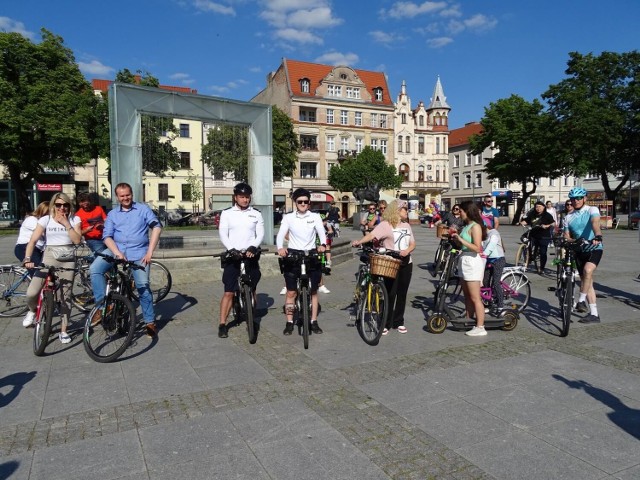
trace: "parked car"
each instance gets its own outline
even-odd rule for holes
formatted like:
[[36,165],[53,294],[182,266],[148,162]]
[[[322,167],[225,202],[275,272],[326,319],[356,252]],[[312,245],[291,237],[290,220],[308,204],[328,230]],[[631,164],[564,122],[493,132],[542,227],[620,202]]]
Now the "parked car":
[[199,226],[203,227],[208,226],[212,226],[218,229],[220,218],[221,210],[210,210],[203,214],[197,215],[192,215],[192,223]]
[[631,229],[637,229],[639,225],[640,219],[640,211],[635,211],[629,215],[629,225]]
[[169,212],[167,216],[167,226],[177,226],[181,227],[191,224],[191,219],[193,215],[192,213],[184,214],[177,212]]

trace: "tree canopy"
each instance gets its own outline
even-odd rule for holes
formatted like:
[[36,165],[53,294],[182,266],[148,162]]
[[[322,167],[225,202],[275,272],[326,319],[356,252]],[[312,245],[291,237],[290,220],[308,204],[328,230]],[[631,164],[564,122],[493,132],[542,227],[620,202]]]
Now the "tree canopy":
[[397,188],[401,186],[402,182],[402,177],[398,175],[394,166],[387,163],[384,155],[381,151],[373,149],[369,147],[365,147],[355,158],[345,160],[338,165],[332,167],[329,173],[328,183],[335,189],[341,192],[347,192],[352,191],[357,188],[376,183],[380,186],[381,190]]
[[98,129],[95,113],[97,102],[90,85],[80,72],[72,51],[65,46],[62,38],[42,28],[41,33],[42,41],[37,44],[17,33],[0,32],[0,122],[0,163],[6,167],[17,197],[18,214],[21,218],[31,207],[27,193],[33,180],[40,180],[43,170],[65,170],[70,167],[84,165],[97,155],[98,146],[95,136]]

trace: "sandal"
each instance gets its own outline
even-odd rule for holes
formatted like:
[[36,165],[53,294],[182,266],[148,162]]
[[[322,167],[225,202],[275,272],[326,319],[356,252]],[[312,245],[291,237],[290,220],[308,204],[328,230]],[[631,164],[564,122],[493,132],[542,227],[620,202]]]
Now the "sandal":
[[400,325],[397,329],[400,334],[405,334],[407,333],[407,329],[403,324],[401,327]]

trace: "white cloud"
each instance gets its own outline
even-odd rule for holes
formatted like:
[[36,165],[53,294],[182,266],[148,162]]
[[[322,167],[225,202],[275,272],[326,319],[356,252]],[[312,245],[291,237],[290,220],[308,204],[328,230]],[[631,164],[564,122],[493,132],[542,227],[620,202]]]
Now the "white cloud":
[[227,93],[242,86],[247,85],[248,81],[241,79],[230,81],[223,85],[213,85],[208,87],[211,91],[222,94],[223,93]]
[[100,61],[94,60],[90,62],[78,62],[78,65],[81,72],[91,75],[108,76],[115,71],[114,68],[104,65]]
[[178,81],[184,85],[189,85],[194,84],[195,80],[191,78],[190,74],[178,72],[173,74],[169,75],[170,80]]
[[0,31],[9,33],[10,32],[18,33],[29,39],[34,40],[35,38],[35,33],[30,31],[26,29],[24,23],[14,20],[8,17],[0,16]]
[[463,31],[466,27],[464,23],[464,22],[457,20],[450,20],[447,25],[447,32],[452,35],[455,35]]
[[231,6],[227,6],[208,0],[194,0],[193,4],[196,9],[205,12],[209,12],[227,15],[235,16],[236,14],[235,10]]
[[221,86],[213,85],[208,88],[212,91],[212,92],[220,94],[229,92],[229,88],[225,86]]
[[439,16],[444,17],[458,17],[462,16],[462,12],[460,10],[460,5],[456,4],[454,4],[449,7],[444,9],[439,12]]
[[[342,24],[344,20],[334,16],[329,0],[263,0],[259,3],[265,8],[258,15],[271,26],[275,28],[274,34],[276,38],[286,42],[301,44],[323,44],[323,39],[314,30],[330,28]],[[288,45],[282,46],[289,49]]]
[[453,42],[453,39],[449,37],[437,37],[439,38],[434,38],[427,40],[427,44],[430,48],[434,48],[434,49],[443,47]]
[[343,53],[332,51],[333,52],[328,52],[316,58],[315,62],[319,63],[335,65],[345,65],[352,66],[358,62],[359,58],[357,54],[353,53]]
[[426,1],[420,4],[412,2],[397,2],[385,13],[393,18],[412,18],[416,16],[436,12],[445,9],[448,4],[444,1]]
[[306,44],[322,44],[323,42],[322,38],[308,31],[304,31],[291,28],[286,28],[282,29],[276,30],[275,35],[278,38],[282,40]]
[[262,68],[258,66],[254,66],[256,67],[251,67],[250,66],[249,71],[253,73],[258,73],[262,72]]
[[369,36],[376,42],[381,43],[386,45],[390,45],[397,42],[403,41],[404,37],[401,36],[394,33],[390,33],[378,30],[369,32]]
[[433,35],[437,34],[441,31],[441,27],[439,23],[434,22],[427,25],[423,27],[415,28],[414,31],[420,34],[427,35]]
[[320,7],[309,10],[298,10],[289,15],[287,21],[288,25],[299,28],[327,28],[336,26],[342,24],[343,20],[332,16],[332,10],[328,7]]
[[468,29],[480,32],[489,30],[494,28],[498,23],[496,19],[491,17],[488,17],[482,14],[476,14],[470,18],[463,21],[465,25]]

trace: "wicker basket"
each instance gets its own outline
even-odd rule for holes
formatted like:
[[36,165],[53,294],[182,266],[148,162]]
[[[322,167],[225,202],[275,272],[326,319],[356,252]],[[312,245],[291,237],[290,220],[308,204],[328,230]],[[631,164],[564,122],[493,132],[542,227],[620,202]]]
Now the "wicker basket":
[[391,257],[387,255],[371,255],[370,258],[371,272],[373,275],[382,276],[396,279],[402,261]]
[[442,224],[437,225],[436,232],[437,239],[438,238],[440,238],[448,236],[448,227],[444,224],[440,223]]

